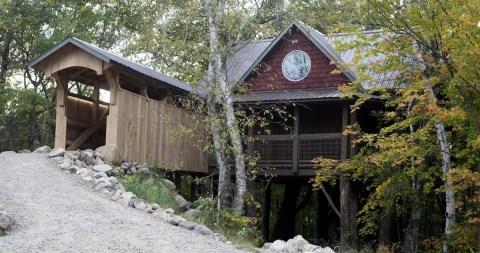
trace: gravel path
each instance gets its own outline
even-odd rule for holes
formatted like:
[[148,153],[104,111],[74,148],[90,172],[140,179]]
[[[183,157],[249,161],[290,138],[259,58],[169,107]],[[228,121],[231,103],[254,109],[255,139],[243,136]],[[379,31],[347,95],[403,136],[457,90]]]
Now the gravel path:
[[45,154],[0,154],[0,203],[4,204],[7,211],[15,218],[17,223],[11,232],[0,238],[0,252],[187,252],[191,253],[202,252],[241,252],[233,247],[205,236],[198,235],[191,231],[164,223],[142,212],[122,205],[104,198],[100,193],[94,191],[81,179],[73,175],[66,174],[62,171],[51,161],[47,159]]

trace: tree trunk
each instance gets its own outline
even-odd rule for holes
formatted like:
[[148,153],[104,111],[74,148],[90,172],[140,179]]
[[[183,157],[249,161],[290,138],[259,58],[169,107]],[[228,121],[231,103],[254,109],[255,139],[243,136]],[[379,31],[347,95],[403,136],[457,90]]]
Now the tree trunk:
[[340,212],[341,216],[340,220],[341,234],[341,244],[342,250],[356,249],[357,247],[358,229],[356,220],[358,212],[358,198],[352,187],[352,182],[346,177],[342,175],[340,178]]
[[419,230],[422,208],[422,203],[421,199],[422,193],[421,191],[422,187],[418,182],[418,178],[415,178],[413,184],[415,190],[417,195],[417,199],[413,204],[410,216],[409,224],[406,230],[403,249],[402,248],[402,253],[414,253],[418,251]]
[[13,35],[11,27],[6,33],[4,36],[4,41],[3,41],[1,46],[0,65],[0,84],[2,84],[6,83],[6,75],[8,70],[8,66],[10,62],[10,47],[13,40]]
[[244,201],[244,197],[246,190],[246,182],[245,159],[240,132],[235,117],[233,102],[231,96],[232,92],[232,88],[227,85],[225,58],[221,53],[227,50],[222,50],[219,39],[219,25],[222,21],[225,9],[225,0],[218,1],[218,5],[213,8],[210,0],[204,0],[204,6],[207,12],[210,44],[210,51],[209,70],[213,71],[209,84],[213,88],[213,96],[217,97],[216,101],[221,103],[226,122],[226,126],[230,139],[232,152],[234,157],[236,177],[235,186],[234,197],[232,205],[234,212],[240,215],[243,214]]
[[[449,145],[446,133],[444,124],[442,120],[437,120],[435,123],[435,127],[437,135],[442,165],[444,180],[446,198],[445,225],[445,229],[444,233],[447,238],[451,237],[453,233],[452,230],[452,226],[455,222],[455,207],[456,203],[455,198],[455,194],[453,190],[453,185],[452,181],[448,180],[447,175],[449,172],[451,167],[451,163]],[[436,103],[436,99],[434,91],[431,82],[425,78],[423,83],[427,90],[430,99],[432,103]],[[443,252],[448,252],[448,246],[445,241],[443,247]]]

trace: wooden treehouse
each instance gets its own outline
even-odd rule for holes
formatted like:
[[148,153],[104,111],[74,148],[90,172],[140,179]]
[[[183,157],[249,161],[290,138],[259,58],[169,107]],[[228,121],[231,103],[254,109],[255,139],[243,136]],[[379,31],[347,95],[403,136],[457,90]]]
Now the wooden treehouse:
[[[350,106],[358,96],[367,96],[362,91],[375,85],[392,86],[395,81],[387,77],[393,73],[385,73],[375,76],[379,83],[359,86],[357,95],[346,99],[337,87],[355,81],[358,75],[343,65],[353,63],[354,50],[339,53],[335,51],[334,42],[338,40],[346,42],[356,39],[354,35],[335,35],[329,37],[298,21],[294,21],[273,39],[250,42],[241,46],[227,62],[227,81],[248,87],[246,92],[235,94],[234,99],[237,106],[244,108],[254,108],[258,110],[269,105],[277,105],[286,106],[287,110],[293,117],[287,120],[273,118],[271,122],[282,122],[283,125],[269,124],[269,133],[265,134],[261,127],[254,126],[248,129],[248,134],[254,141],[247,146],[247,153],[251,156],[259,155],[259,159],[256,165],[260,174],[274,174],[273,182],[287,185],[300,182],[304,185],[316,174],[312,158],[321,157],[339,160],[348,159],[356,154],[356,150],[351,144],[353,138],[342,134],[346,126],[358,122],[365,131],[375,131],[377,123],[370,115],[371,109],[378,109],[381,104],[376,98],[367,103],[356,113],[350,113]],[[327,215],[330,205],[321,193],[317,193],[317,218],[316,231],[317,239],[327,237],[328,227],[335,218]],[[285,240],[292,237],[275,235],[269,238],[270,186],[267,182],[264,189],[263,210],[263,233],[266,240],[281,238]],[[338,188],[329,190],[337,200],[340,194]],[[374,31],[364,33],[368,36],[379,33]],[[375,58],[363,59],[367,62],[375,61]],[[350,187],[349,191],[356,191]]]
[[29,67],[42,72],[55,81],[57,90],[56,111],[55,147],[63,147],[70,150],[93,148],[112,143],[118,147],[125,160],[152,163],[170,169],[179,169],[191,172],[207,172],[207,155],[195,146],[196,136],[181,136],[174,139],[176,129],[183,125],[195,125],[195,119],[188,111],[178,106],[179,99],[192,91],[192,87],[180,81],[118,56],[75,38],[68,38],[53,47],[30,63]]

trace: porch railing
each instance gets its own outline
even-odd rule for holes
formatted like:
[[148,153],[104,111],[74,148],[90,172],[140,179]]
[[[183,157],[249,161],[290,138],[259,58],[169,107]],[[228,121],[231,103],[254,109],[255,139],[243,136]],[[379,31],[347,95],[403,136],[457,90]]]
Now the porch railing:
[[327,134],[299,134],[297,138],[293,135],[255,135],[256,140],[253,145],[253,150],[259,154],[260,158],[258,164],[262,166],[293,167],[312,167],[312,159],[321,156],[327,158],[341,160],[341,146],[342,133],[329,133]]

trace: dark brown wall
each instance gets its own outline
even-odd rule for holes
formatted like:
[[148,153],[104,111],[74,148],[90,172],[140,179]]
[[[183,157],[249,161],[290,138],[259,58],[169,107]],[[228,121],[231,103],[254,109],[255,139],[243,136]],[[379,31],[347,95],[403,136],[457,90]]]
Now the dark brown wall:
[[[284,89],[300,89],[326,87],[337,86],[349,82],[348,78],[342,74],[332,74],[331,72],[337,68],[332,64],[330,60],[300,31],[294,28],[290,34],[287,33],[264,59],[264,61],[259,67],[256,72],[249,77],[248,81],[252,86],[252,90],[256,91],[261,90]],[[310,56],[312,67],[309,74],[305,79],[296,82],[287,80],[283,75],[281,68],[282,62],[285,56],[293,50],[301,50],[306,52]],[[299,43],[292,43],[292,40],[297,40]]]

